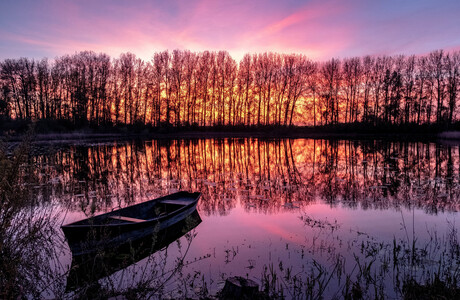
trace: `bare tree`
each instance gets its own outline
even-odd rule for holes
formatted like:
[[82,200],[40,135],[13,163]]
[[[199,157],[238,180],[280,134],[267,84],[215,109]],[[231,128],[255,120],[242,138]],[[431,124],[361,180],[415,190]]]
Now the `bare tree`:
[[442,120],[444,108],[444,96],[445,92],[444,88],[445,84],[443,78],[445,70],[443,64],[444,58],[444,54],[443,50],[437,50],[429,53],[429,63],[431,75],[434,79],[434,82],[436,90],[436,122],[439,124]]
[[111,61],[108,55],[86,51],[59,57],[51,62],[46,59],[36,61],[25,58],[4,60],[0,62],[0,114],[15,119],[34,120],[38,119],[71,121],[78,126],[108,124],[142,124],[180,126],[193,124],[203,126],[222,125],[271,125],[286,126],[296,124],[330,124],[362,122],[377,125],[385,123],[389,124],[432,123],[434,114],[437,124],[452,124],[457,121],[457,111],[460,59],[459,52],[444,53],[441,49],[424,56],[389,56],[335,59],[319,64],[311,61],[304,55],[268,53],[247,55],[237,64],[227,51],[196,53],[184,50],[155,53],[148,63],[128,52]]
[[444,57],[444,64],[446,72],[446,78],[447,82],[446,86],[447,90],[448,106],[448,123],[452,124],[454,119],[457,99],[458,95],[460,75],[460,52],[457,51],[452,53],[448,54]]

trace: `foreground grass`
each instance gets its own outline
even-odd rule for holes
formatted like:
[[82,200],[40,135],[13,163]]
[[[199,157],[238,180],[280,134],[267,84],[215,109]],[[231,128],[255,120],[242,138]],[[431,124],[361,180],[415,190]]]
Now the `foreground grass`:
[[0,143],[0,288],[0,299],[15,299],[27,297],[40,298],[43,291],[49,288],[49,279],[54,276],[54,268],[44,263],[55,254],[50,250],[55,243],[55,219],[46,208],[38,208],[31,186],[35,180],[35,173],[32,167],[28,162],[29,147],[31,134],[28,134],[26,139],[12,151],[8,150],[4,143]]

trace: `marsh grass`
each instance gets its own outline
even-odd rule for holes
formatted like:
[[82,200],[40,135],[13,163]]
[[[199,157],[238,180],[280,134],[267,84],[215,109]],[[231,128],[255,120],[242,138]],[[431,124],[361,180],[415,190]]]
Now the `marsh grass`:
[[35,181],[33,168],[28,159],[30,140],[33,133],[29,132],[25,140],[13,149],[8,149],[5,142],[0,143],[0,297],[5,299],[31,297],[38,298],[46,291],[53,287],[52,278],[59,265],[46,263],[56,257],[53,248],[56,244],[55,232],[57,216],[52,214],[51,209],[37,206],[36,199],[30,187]]
[[[308,264],[309,268],[299,271],[284,267],[281,261],[278,266],[271,264],[265,266],[261,275],[260,280],[263,291],[272,299],[385,299],[389,298],[412,299],[459,299],[460,293],[460,247],[457,230],[455,224],[449,223],[448,230],[445,234],[440,234],[435,230],[428,231],[429,239],[423,242],[418,241],[415,233],[410,234],[405,224],[403,230],[409,234],[405,238],[397,239],[387,242],[357,231],[354,243],[355,247],[349,249],[352,259],[334,251],[329,251],[328,263],[320,262],[312,258]],[[330,222],[326,220],[316,220],[306,215],[300,218],[306,225],[327,235],[337,231],[340,226],[335,222]],[[339,235],[335,235],[335,239],[340,239]]]

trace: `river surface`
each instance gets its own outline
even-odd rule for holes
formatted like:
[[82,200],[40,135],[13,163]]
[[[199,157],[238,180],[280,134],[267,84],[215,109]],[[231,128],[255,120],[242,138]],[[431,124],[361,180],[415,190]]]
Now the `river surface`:
[[[75,293],[66,289],[67,276],[72,266],[72,254],[58,225],[64,224],[182,190],[203,193],[197,208],[201,221],[196,227],[171,244],[134,264],[98,281],[99,288],[112,289],[122,293],[130,287],[142,285],[156,295],[199,297],[207,293],[214,294],[223,287],[224,280],[233,275],[251,279],[271,293],[291,298],[305,298],[311,293],[322,293],[327,298],[340,297],[356,282],[364,293],[384,295],[388,298],[401,298],[403,277],[413,273],[420,279],[431,274],[429,266],[437,266],[439,255],[449,247],[446,241],[457,234],[460,204],[459,173],[459,146],[442,143],[342,140],[284,139],[243,139],[158,140],[67,144],[36,144],[32,159],[37,169],[37,180],[33,187],[40,207],[49,209],[56,223],[57,242],[53,243],[54,253],[48,257],[57,277],[43,295],[72,297]],[[409,258],[403,252],[418,252]]]

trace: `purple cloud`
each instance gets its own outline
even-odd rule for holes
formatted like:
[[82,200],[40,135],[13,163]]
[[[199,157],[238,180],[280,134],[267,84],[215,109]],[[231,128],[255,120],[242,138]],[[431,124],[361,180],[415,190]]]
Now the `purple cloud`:
[[335,57],[358,56],[368,54],[425,53],[438,48],[453,49],[460,47],[460,20],[456,15],[460,9],[460,2],[444,0],[424,0],[400,1],[392,0],[379,2],[359,0],[345,1],[293,1],[212,1],[208,0],[194,1],[89,1],[49,0],[19,1],[0,3],[0,58],[25,56],[39,58],[45,56],[52,58],[56,56],[82,50],[91,50],[117,56],[121,53],[129,51],[149,60],[154,52],[169,49],[189,49],[194,51],[211,50],[227,50],[238,60],[245,52],[263,52],[268,51],[304,53],[315,59],[322,60]]

